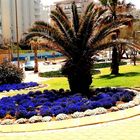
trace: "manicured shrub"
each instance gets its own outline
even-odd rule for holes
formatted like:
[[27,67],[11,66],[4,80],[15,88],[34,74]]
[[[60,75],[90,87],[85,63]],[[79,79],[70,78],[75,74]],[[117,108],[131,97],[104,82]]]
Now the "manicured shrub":
[[43,105],[50,107],[52,106],[52,103],[49,101],[45,102]]
[[30,83],[26,83],[12,84],[4,84],[0,85],[0,92],[14,90],[18,90],[27,88],[32,87],[38,86],[38,83],[34,82],[28,82]]
[[4,118],[6,115],[6,111],[4,109],[0,109],[0,118]]
[[[39,73],[39,76],[42,77],[64,77],[64,76],[61,71],[62,70],[57,70],[59,71],[55,71],[45,72]],[[100,70],[94,70],[93,68],[92,72],[94,75],[97,74],[101,73],[100,72]]]
[[93,100],[90,104],[91,108],[89,109],[94,109],[102,106],[102,104],[100,102],[96,101],[94,102]]
[[52,106],[50,111],[53,116],[55,116],[59,114],[64,112],[64,110],[62,106],[58,105],[54,106]]
[[79,107],[74,104],[75,103],[71,103],[69,104],[68,104],[64,111],[66,111],[63,113],[69,114],[73,113],[78,110]]
[[28,111],[23,107],[21,106],[17,108],[16,113],[16,118],[26,118],[28,113]]
[[[109,62],[102,62],[94,64],[94,68],[104,68],[112,66],[111,65],[111,63]],[[126,65],[128,63],[126,62],[120,62],[119,66],[120,65]]]
[[19,68],[15,67],[17,66],[13,64],[8,62],[3,62],[0,66],[0,84],[4,84],[11,83],[9,84],[16,83],[21,83],[22,79],[23,81],[24,75],[23,70]]
[[112,96],[116,101],[120,101],[121,95],[122,97],[122,92],[118,92],[113,95]]
[[127,102],[131,101],[133,98],[133,96],[128,92],[124,92],[120,98],[120,101]]
[[100,100],[101,99],[110,97],[110,95],[105,93],[101,93],[96,96],[96,100]]
[[116,104],[116,100],[110,97],[106,97],[108,98],[104,98],[97,101],[100,103],[101,103],[101,107],[103,107],[107,109],[108,109],[115,105]]
[[39,76],[44,77],[61,77],[65,76],[61,73],[60,69],[59,71],[53,71],[41,73],[39,73]]
[[25,118],[29,118],[38,114],[37,113],[36,111],[30,111],[28,112],[27,113]]
[[13,109],[9,111],[9,114],[14,117],[16,113],[16,111],[17,110]]
[[47,106],[42,106],[40,109],[39,115],[44,116],[48,116],[52,115],[49,107]]

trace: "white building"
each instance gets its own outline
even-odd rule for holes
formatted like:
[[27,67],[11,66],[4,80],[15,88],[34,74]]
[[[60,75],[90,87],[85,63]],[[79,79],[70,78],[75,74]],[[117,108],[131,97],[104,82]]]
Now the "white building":
[[85,11],[89,3],[93,2],[95,0],[62,0],[64,1],[59,1],[54,3],[54,6],[51,6],[52,11],[55,7],[55,5],[60,5],[58,6],[62,7],[63,10],[68,17],[69,18],[71,19],[72,18],[71,7],[72,2],[75,1],[76,5],[77,5],[78,13],[81,14]]
[[48,22],[50,22],[50,6],[48,5],[41,5],[41,10],[40,8],[41,15],[40,19],[43,21]]
[[[29,29],[34,22],[34,21],[39,20],[40,20],[40,0],[17,0],[17,12],[18,22],[18,26],[19,40],[21,36],[21,35]],[[4,39],[9,39],[15,41],[16,41],[16,23],[15,4],[15,0],[0,0],[0,32],[2,35]]]

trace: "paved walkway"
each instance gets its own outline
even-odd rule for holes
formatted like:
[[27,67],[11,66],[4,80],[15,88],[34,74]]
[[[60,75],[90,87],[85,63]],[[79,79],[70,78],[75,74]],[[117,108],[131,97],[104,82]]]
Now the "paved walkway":
[[16,133],[0,133],[0,140],[42,140],[139,140],[140,138],[140,116],[139,116],[128,119],[115,122],[104,123],[102,124],[92,125],[74,128],[57,130],[39,131],[34,132]]
[[[47,80],[48,78],[39,77],[38,74],[39,73],[34,73],[34,71],[25,71],[25,77],[23,81],[24,82],[31,82],[29,81],[37,82],[41,82]],[[60,69],[62,66],[61,64],[51,65],[52,64],[48,65],[44,65],[43,63],[40,63],[39,68],[39,72],[40,72],[55,71]]]
[[23,81],[24,82],[32,82],[30,81],[35,82],[42,82],[47,80],[48,78],[39,77],[38,73],[34,73],[33,71],[25,71],[25,77]]

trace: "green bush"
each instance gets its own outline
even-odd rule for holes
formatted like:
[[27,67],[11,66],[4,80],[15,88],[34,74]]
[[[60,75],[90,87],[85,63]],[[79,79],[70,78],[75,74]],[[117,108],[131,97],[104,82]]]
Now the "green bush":
[[[100,63],[96,63],[94,64],[94,68],[96,69],[99,68],[97,69],[102,68],[110,67],[111,66],[111,62],[106,63],[108,62],[102,62]],[[120,65],[126,65],[128,63],[126,62],[120,62]]]
[[[62,74],[61,70],[57,70],[59,71],[53,71],[41,73],[39,73],[40,78],[41,77],[66,77]],[[95,74],[99,74],[101,72],[98,70],[92,70],[92,73]]]
[[57,71],[52,71],[48,72],[40,73],[39,74],[40,77],[64,77],[64,74],[63,76],[60,70]]
[[0,84],[6,84],[10,83],[8,84],[17,83],[21,83],[22,79],[23,81],[24,75],[23,70],[19,68],[17,68],[17,66],[9,62],[2,62],[4,63],[0,64]]
[[[64,77],[64,76],[61,72],[61,70],[57,70],[59,71],[54,71],[39,73],[40,78],[41,77]],[[99,72],[101,71],[95,69],[110,67],[111,65],[111,63],[101,62],[103,63],[98,63],[94,64],[94,67],[91,72],[93,73],[93,75],[101,73]],[[120,65],[125,65],[128,63],[124,62],[121,62]]]

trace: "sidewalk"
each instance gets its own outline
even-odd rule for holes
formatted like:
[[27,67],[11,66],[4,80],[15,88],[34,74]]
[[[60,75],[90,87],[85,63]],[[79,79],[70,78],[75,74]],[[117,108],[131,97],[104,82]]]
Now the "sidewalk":
[[38,73],[34,73],[34,71],[25,71],[25,77],[23,81],[24,82],[32,82],[30,81],[35,82],[39,82],[37,83],[45,81],[49,78],[45,78],[39,77]]
[[3,140],[39,140],[37,139],[44,140],[139,140],[140,136],[140,116],[139,116],[128,119],[115,122],[112,122],[94,125],[85,126],[81,127],[71,128],[67,129],[53,130],[42,131],[28,132],[22,133],[24,132],[18,133],[0,133],[0,139]]
[[52,64],[46,65],[45,66],[42,62],[39,66],[39,71],[38,73],[34,73],[34,71],[24,71],[25,73],[25,77],[23,81],[24,82],[32,82],[30,81],[37,82],[41,82],[47,80],[48,78],[39,77],[39,75],[38,77],[39,72],[44,72],[53,71],[59,70],[62,66],[61,64],[57,64],[53,65]]

